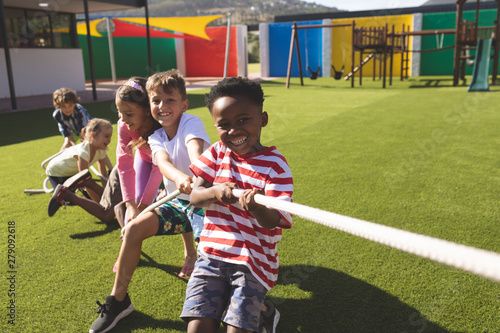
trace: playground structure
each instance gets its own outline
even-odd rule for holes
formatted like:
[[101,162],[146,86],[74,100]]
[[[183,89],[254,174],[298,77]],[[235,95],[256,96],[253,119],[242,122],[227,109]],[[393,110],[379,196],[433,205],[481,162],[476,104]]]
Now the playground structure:
[[[479,10],[480,0],[476,0],[476,19],[474,23],[463,20],[463,16],[464,6],[467,0],[457,0],[456,5],[456,38],[454,56],[454,66],[453,85],[457,87],[460,76],[465,84],[465,64],[468,59],[467,51],[477,45],[479,54],[479,46],[483,45],[481,40],[491,38],[494,47],[492,77],[492,84],[495,86],[498,72],[498,66],[500,43],[500,0],[496,0],[497,11],[496,14],[495,26],[484,28],[478,28],[479,14]],[[482,36],[477,33],[481,31],[486,32]],[[489,59],[489,54],[483,57]],[[488,68],[486,68],[486,75],[488,75]],[[475,58],[480,61],[480,56]]]
[[[473,76],[470,90],[488,90],[489,62],[492,57],[493,63],[491,84],[496,84],[498,72],[498,65],[500,45],[500,24],[500,13],[497,9],[495,22],[493,26],[479,27],[479,18],[480,0],[476,0],[475,12],[475,21],[468,21],[463,19],[463,13],[466,0],[456,0],[456,26],[452,29],[441,29],[412,31],[410,26],[403,24],[398,32],[394,23],[389,30],[389,24],[382,27],[357,27],[355,19],[351,22],[352,30],[351,66],[350,71],[344,77],[345,81],[351,79],[351,87],[354,87],[356,73],[359,73],[359,85],[362,85],[363,67],[372,61],[373,67],[373,80],[375,80],[377,71],[383,87],[386,88],[387,76],[389,76],[389,85],[392,85],[394,64],[394,56],[400,53],[400,80],[409,78],[410,58],[410,53],[420,53],[437,52],[452,48],[454,49],[453,70],[453,85],[457,86],[460,79],[465,86],[466,82],[466,65],[474,64]],[[286,86],[289,87],[294,47],[297,51],[298,67],[301,85],[304,85],[303,78],[302,63],[300,57],[300,45],[297,31],[301,29],[346,27],[346,24],[299,25],[293,22],[288,61]],[[410,48],[410,42],[413,37],[421,37],[424,36],[436,36],[436,48],[423,50]],[[455,45],[443,47],[444,35],[455,35]],[[336,80],[342,76],[334,69]],[[500,0],[496,0],[497,8],[500,8]],[[475,51],[475,57],[470,55],[471,51]],[[489,55],[493,47],[493,56]],[[359,57],[355,54],[359,52]],[[356,58],[360,59],[357,63]]]
[[[386,87],[387,69],[387,62],[389,59],[389,84],[392,86],[394,54],[401,53],[401,67],[400,76],[401,80],[408,78],[409,62],[409,51],[408,44],[409,38],[405,33],[405,26],[402,27],[402,34],[396,34],[394,24],[389,32],[387,23],[384,27],[365,27],[357,28],[354,20],[352,23],[352,37],[351,70],[344,78],[346,80],[351,79],[351,87],[354,87],[355,75],[359,71],[359,85],[362,85],[363,72],[363,66],[372,60],[373,64],[373,79],[375,80],[377,69],[377,60],[379,61],[378,72],[384,88]],[[359,52],[359,65],[355,65],[356,52]]]

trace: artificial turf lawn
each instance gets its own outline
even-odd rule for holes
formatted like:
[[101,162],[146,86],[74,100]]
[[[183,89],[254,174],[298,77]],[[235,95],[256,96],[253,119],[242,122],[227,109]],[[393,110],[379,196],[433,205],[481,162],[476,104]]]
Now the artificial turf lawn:
[[[427,86],[423,81],[396,82],[393,88],[382,90],[379,82],[365,81],[363,88],[349,89],[347,83],[329,79],[307,80],[302,88],[295,78],[289,91],[279,82],[264,83],[269,123],[262,133],[262,143],[276,146],[287,158],[293,172],[295,185],[294,200],[303,204],[493,251],[500,252],[500,187],[499,156],[500,88],[488,93],[467,93],[465,88],[410,88]],[[500,284],[300,219],[295,217],[293,229],[285,231],[280,247],[281,274],[279,285],[269,293],[281,312],[279,332],[500,332]],[[104,225],[77,207],[62,209],[52,218],[46,217],[48,195],[26,196],[22,189],[40,186],[44,175],[39,163],[58,149],[62,143],[48,109],[0,115],[2,169],[0,175],[0,207],[3,214],[0,255],[6,259],[8,221],[16,222],[16,326],[7,325],[8,280],[3,278],[0,284],[1,302],[3,310],[0,332],[85,332],[96,317],[95,299],[102,300],[110,291],[114,277],[112,269],[120,244],[118,230]],[[117,326],[116,332],[176,332],[186,330],[179,317],[186,283],[175,276],[182,263],[182,243],[179,236],[153,238],[144,242],[142,259],[129,289],[136,311]],[[192,112],[202,118],[213,141],[215,132],[206,108],[202,107],[202,92],[191,92]],[[86,105],[93,115],[116,119],[109,102]],[[109,153],[114,161],[115,136]]]

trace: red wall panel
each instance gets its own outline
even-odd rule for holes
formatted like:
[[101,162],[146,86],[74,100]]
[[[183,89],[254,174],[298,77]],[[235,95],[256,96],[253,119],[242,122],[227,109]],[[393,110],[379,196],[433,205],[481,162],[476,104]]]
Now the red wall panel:
[[[186,76],[190,77],[203,76],[223,77],[225,56],[226,36],[227,27],[208,27],[206,31],[211,40],[195,39],[185,39],[185,46]],[[231,38],[228,68],[228,76],[237,76],[237,27],[231,27]]]

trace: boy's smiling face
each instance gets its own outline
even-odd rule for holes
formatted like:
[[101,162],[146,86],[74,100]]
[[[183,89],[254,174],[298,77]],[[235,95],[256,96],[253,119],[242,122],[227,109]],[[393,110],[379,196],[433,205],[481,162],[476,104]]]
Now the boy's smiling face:
[[262,108],[245,98],[224,96],[217,99],[213,104],[211,114],[219,136],[223,143],[238,155],[252,153],[262,149],[263,147],[260,143],[261,128],[266,126],[268,119],[267,112],[262,112]]
[[149,97],[151,109],[151,113],[154,119],[158,121],[167,133],[170,139],[175,135],[183,112],[187,110],[188,106],[188,102],[180,93],[177,89],[172,89],[167,91],[159,87],[149,92]]
[[60,109],[63,114],[67,116],[71,116],[75,110],[76,104],[72,102],[64,102],[60,105]]

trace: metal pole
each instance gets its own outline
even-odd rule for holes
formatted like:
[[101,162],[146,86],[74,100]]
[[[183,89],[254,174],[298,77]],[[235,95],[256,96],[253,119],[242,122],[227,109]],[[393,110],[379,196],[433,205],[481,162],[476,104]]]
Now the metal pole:
[[5,57],[7,73],[9,88],[10,94],[10,98],[12,110],[17,110],[17,103],[15,91],[14,80],[12,70],[12,65],[10,55],[10,51],[7,37],[5,21],[5,16],[3,0],[0,0],[0,19],[1,37],[3,41]]
[[462,23],[463,7],[463,1],[458,0],[456,6],[456,30],[455,39],[454,57],[453,82],[453,86],[458,86],[460,67],[460,59],[462,51],[462,41],[461,43],[462,35],[462,29],[463,21]]
[[84,8],[86,25],[87,33],[87,37],[88,51],[89,61],[90,73],[92,84],[92,89],[93,101],[97,100],[97,94],[96,87],[95,74],[93,56],[93,52],[90,32],[89,11],[88,4],[88,0],[84,0]]
[[492,77],[492,85],[495,85],[496,83],[498,71],[498,66],[500,47],[500,0],[496,0],[497,6],[497,11],[495,25],[495,29],[494,50],[493,64]]
[[152,57],[151,40],[150,36],[150,32],[149,15],[148,0],[144,0],[145,13],[146,25],[147,48],[147,54],[148,68],[147,73],[148,75],[152,73],[153,72]]
[[394,60],[393,62],[394,54],[395,35],[395,27],[393,23],[391,32],[390,59],[389,80],[389,85],[392,86],[393,76],[393,68]]
[[115,61],[114,48],[112,32],[110,21],[109,17],[106,18],[106,23],[108,38],[108,44],[110,60],[111,70],[112,80],[115,84],[116,80],[116,72]]
[[387,47],[387,43],[388,37],[387,39],[388,29],[388,25],[386,22],[384,30],[383,43],[384,43],[383,50],[383,88],[386,88],[386,84],[387,68],[387,54],[388,52]]
[[353,19],[352,24],[352,45],[351,54],[351,74],[352,72],[351,79],[351,88],[354,88],[354,78],[355,72],[354,74],[355,60],[355,22]]
[[296,23],[294,23],[292,27],[292,31],[290,43],[289,53],[287,70],[286,87],[288,89],[290,84],[291,70],[293,58],[293,53],[295,41],[295,35],[297,32],[296,27]]
[[300,81],[302,87],[304,85],[303,78],[302,63],[300,51],[300,46],[298,36],[298,32],[297,30],[295,36],[294,34],[295,40],[295,42],[297,50],[297,56],[299,67],[298,66],[299,71]]
[[223,77],[224,78],[228,77],[227,76],[229,61],[230,41],[231,33],[230,35],[231,29],[231,12],[227,13],[227,24],[226,39],[225,58]]

